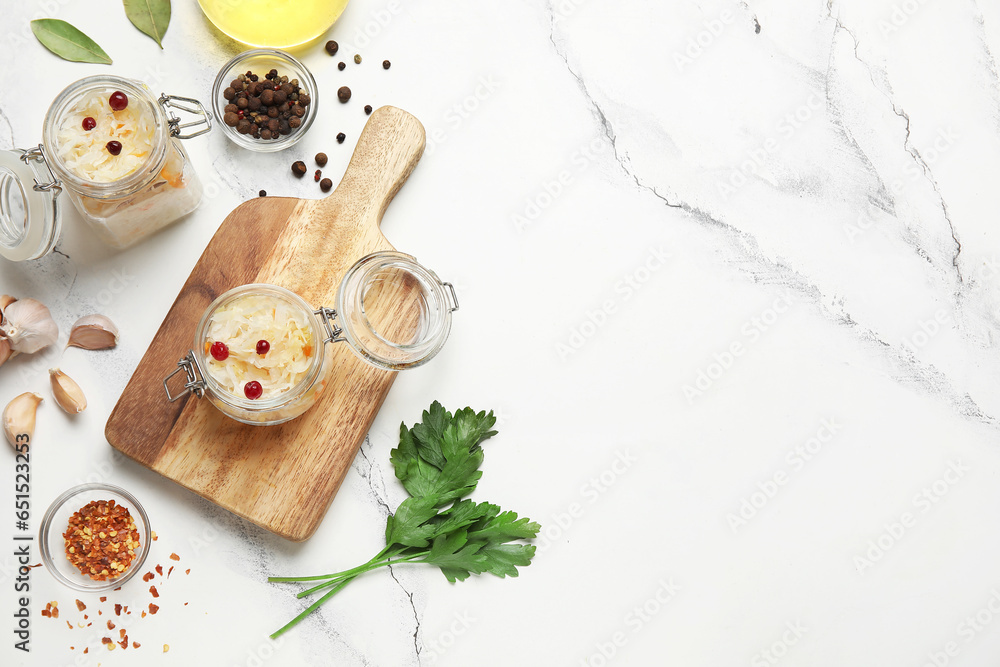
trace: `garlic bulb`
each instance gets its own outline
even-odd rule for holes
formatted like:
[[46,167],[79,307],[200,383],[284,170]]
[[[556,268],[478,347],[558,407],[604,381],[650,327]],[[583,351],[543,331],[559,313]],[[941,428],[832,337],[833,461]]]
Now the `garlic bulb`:
[[0,338],[0,365],[16,354],[12,349],[8,340],[4,338]]
[[92,350],[107,349],[115,346],[118,341],[118,329],[114,323],[104,315],[95,314],[82,317],[75,322],[72,328],[67,345]]
[[78,384],[60,369],[56,368],[49,370],[53,396],[57,404],[67,413],[74,414],[82,412],[87,406],[86,398]]
[[36,410],[38,405],[43,399],[40,395],[30,392],[26,392],[13,399],[6,407],[3,412],[3,428],[6,438],[11,445],[16,447],[19,443],[18,436],[27,435],[29,444],[33,437],[36,420]]
[[36,300],[30,298],[11,302],[3,311],[3,321],[0,325],[0,337],[4,337],[8,340],[12,351],[31,354],[55,342],[58,337],[58,327],[52,318],[47,307]]

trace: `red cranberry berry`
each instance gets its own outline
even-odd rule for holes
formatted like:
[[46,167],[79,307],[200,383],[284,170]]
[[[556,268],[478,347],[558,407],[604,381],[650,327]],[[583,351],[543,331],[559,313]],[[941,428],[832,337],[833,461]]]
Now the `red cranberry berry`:
[[267,340],[261,339],[256,344],[256,353],[262,356],[266,354],[269,350],[270,346]]
[[90,131],[94,129],[97,124],[95,119],[91,117],[85,117],[82,122],[82,126],[85,131]]
[[126,95],[119,91],[114,91],[109,98],[109,106],[115,111],[120,111],[124,109],[128,106],[128,99]]
[[219,361],[223,361],[229,357],[229,350],[225,343],[217,341],[211,345],[210,352],[213,358]]
[[244,388],[244,393],[248,399],[253,400],[260,398],[263,393],[262,385],[256,381],[249,381]]
[[107,142],[106,147],[109,153],[116,156],[120,154],[122,150],[122,144],[117,141],[114,140]]

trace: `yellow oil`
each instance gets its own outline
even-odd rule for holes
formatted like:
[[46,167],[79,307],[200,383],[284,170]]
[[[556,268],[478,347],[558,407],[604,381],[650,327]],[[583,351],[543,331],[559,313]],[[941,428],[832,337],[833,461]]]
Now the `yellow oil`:
[[307,43],[325,33],[341,15],[349,0],[198,0],[204,13],[215,26],[235,40],[257,47],[288,48]]

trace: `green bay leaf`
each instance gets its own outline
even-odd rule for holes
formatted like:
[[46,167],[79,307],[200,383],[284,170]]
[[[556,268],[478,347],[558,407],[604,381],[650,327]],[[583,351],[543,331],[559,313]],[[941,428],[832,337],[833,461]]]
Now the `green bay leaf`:
[[32,32],[43,46],[59,57],[69,61],[103,64],[111,64],[112,60],[98,44],[74,26],[64,21],[57,19],[44,18],[31,21]]
[[162,40],[167,30],[171,15],[171,5],[170,0],[123,0],[124,8],[127,16],[136,28],[153,39],[163,49]]

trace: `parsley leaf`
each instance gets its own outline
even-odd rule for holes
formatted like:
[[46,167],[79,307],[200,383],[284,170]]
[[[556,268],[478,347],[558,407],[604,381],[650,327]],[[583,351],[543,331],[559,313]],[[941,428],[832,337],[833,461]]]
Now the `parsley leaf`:
[[396,475],[409,495],[387,519],[385,533],[386,547],[367,563],[341,572],[308,577],[269,577],[272,582],[321,582],[300,593],[300,598],[329,588],[322,597],[271,636],[276,638],[298,623],[360,574],[393,564],[422,563],[437,566],[450,582],[462,581],[473,575],[488,572],[500,577],[518,577],[518,568],[529,565],[535,553],[535,546],[521,542],[537,537],[540,525],[489,502],[477,503],[467,498],[475,489],[482,474],[480,468],[484,459],[481,443],[497,434],[493,412],[476,412],[468,407],[451,414],[436,400],[422,415],[422,421],[409,428],[401,423],[399,445],[390,452],[390,459]]

